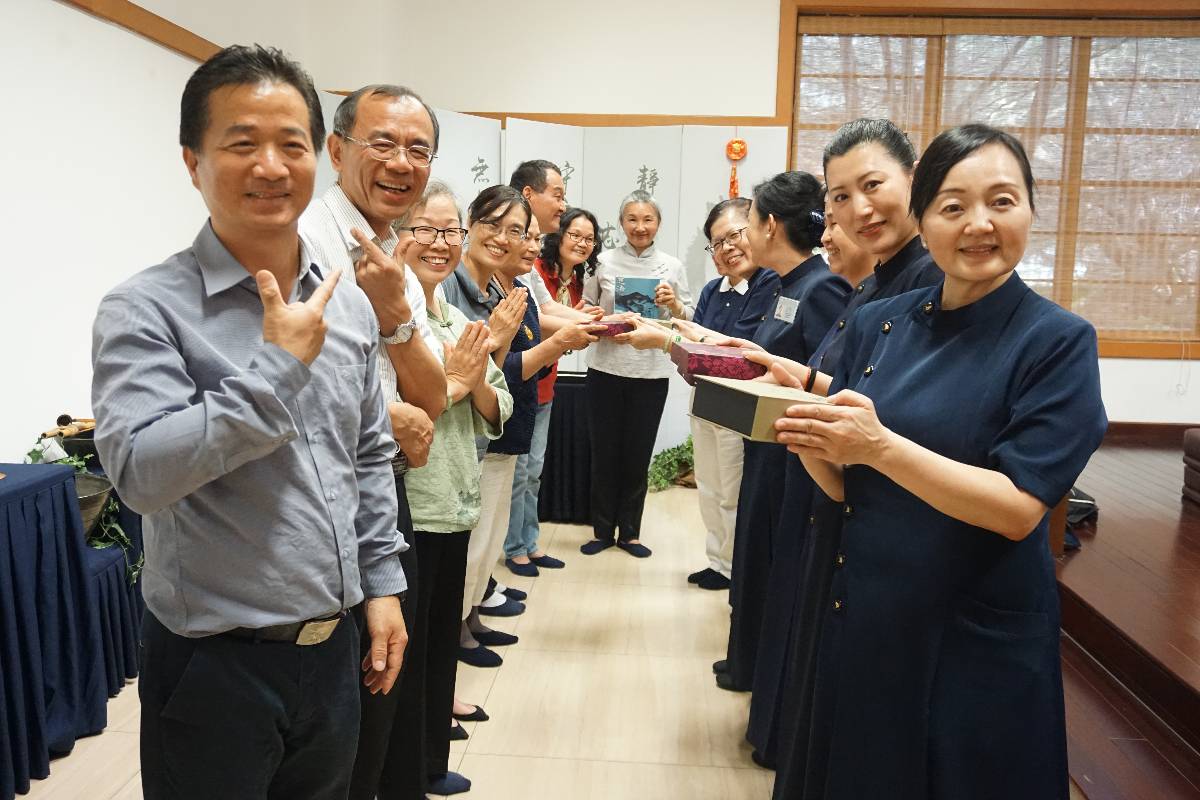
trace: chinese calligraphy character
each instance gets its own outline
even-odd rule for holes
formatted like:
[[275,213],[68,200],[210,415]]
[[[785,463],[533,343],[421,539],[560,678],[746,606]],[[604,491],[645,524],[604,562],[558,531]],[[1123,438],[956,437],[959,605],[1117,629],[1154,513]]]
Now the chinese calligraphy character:
[[649,168],[644,164],[638,171],[637,186],[638,189],[652,195],[659,181],[657,170]]
[[476,164],[469,169],[474,174],[474,183],[487,183],[488,179],[486,175],[490,168],[483,157],[478,157]]
[[617,246],[615,235],[615,226],[611,223],[606,223],[602,228],[600,232],[600,237],[605,248],[611,249],[615,249]]
[[565,190],[570,179],[575,171],[575,167],[568,161],[564,161],[563,168],[561,174]]

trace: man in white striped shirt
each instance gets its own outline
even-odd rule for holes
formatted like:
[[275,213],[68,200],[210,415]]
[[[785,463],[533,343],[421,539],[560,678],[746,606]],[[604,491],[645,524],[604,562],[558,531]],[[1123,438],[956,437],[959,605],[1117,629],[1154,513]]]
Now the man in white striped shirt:
[[[438,142],[438,123],[432,110],[411,89],[390,85],[368,85],[347,96],[337,108],[332,132],[327,141],[331,162],[338,175],[337,183],[310,204],[300,220],[300,232],[311,251],[329,268],[339,268],[363,290],[376,314],[380,339],[379,372],[399,453],[393,463],[399,512],[398,528],[412,544],[412,524],[404,487],[404,471],[424,465],[433,436],[433,421],[445,410],[446,377],[439,357],[440,347],[428,324],[424,294],[413,271],[406,266],[395,225],[424,193]],[[361,692],[362,716],[350,798],[374,798],[394,735],[403,752],[402,782],[413,784],[413,794],[422,795],[426,780],[422,737],[407,730],[422,724],[413,691],[402,674],[396,691],[387,696]],[[411,547],[400,556],[409,587],[403,612],[409,631],[422,628],[415,619],[419,581],[416,549]],[[395,719],[406,719],[401,730],[392,733]]]

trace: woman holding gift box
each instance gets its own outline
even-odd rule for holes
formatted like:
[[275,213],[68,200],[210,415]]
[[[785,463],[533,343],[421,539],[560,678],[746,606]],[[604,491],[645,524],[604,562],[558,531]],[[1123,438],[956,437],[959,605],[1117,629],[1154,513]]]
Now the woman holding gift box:
[[911,209],[944,280],[940,285],[871,304],[858,312],[847,327],[845,352],[833,376],[831,406],[795,406],[775,425],[825,494],[840,504],[844,525],[819,653],[811,743],[802,781],[777,789],[777,797],[817,798],[886,797],[1064,798],[1068,796],[1064,710],[1059,652],[1059,609],[1053,560],[1047,546],[1048,509],[1064,496],[1103,437],[1106,419],[1100,395],[1096,335],[1091,325],[1031,290],[1015,272],[1027,246],[1034,211],[1033,180],[1026,152],[1013,136],[980,124],[946,130],[933,140],[914,171]]
[[[603,338],[589,350],[589,367],[586,380],[591,441],[593,540],[582,545],[581,552],[590,556],[615,545],[639,559],[652,554],[640,541],[641,520],[647,488],[647,472],[667,394],[669,376],[675,369],[669,357],[661,351],[640,351]],[[636,190],[620,204],[620,219],[627,243],[600,256],[598,269],[584,281],[583,302],[601,307],[610,314],[617,310],[614,290],[618,281],[628,278],[656,280],[653,299],[643,295],[644,307],[658,307],[674,317],[692,318],[692,306],[684,266],[676,257],[660,252],[654,244],[661,221],[661,209],[648,193]]]

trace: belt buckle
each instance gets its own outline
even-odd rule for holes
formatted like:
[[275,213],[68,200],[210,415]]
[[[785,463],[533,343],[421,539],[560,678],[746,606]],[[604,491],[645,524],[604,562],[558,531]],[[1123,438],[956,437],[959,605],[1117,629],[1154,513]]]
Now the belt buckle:
[[341,618],[337,617],[333,619],[307,622],[301,627],[294,644],[302,646],[310,646],[320,644],[327,640],[340,622]]

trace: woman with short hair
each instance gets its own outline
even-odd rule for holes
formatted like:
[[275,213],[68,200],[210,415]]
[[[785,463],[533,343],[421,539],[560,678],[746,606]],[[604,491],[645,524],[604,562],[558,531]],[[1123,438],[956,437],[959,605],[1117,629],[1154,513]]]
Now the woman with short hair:
[[[591,441],[593,539],[580,547],[582,553],[591,556],[615,545],[636,558],[650,557],[652,551],[641,542],[641,522],[647,487],[647,472],[667,395],[669,377],[675,370],[670,358],[662,351],[640,351],[610,340],[601,340],[590,350],[586,382]],[[623,200],[619,210],[621,226],[626,237],[625,244],[601,254],[598,267],[584,282],[583,301],[613,314],[615,306],[614,286],[618,278],[655,278],[654,298],[644,298],[674,317],[690,319],[693,313],[685,268],[677,257],[662,252],[654,245],[663,218],[657,201],[645,191],[634,191]]]

